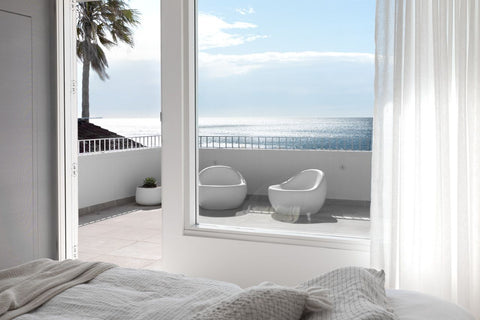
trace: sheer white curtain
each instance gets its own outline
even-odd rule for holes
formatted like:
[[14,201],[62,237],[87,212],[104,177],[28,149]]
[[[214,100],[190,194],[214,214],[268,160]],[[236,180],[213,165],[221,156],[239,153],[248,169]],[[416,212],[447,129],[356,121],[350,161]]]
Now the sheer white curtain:
[[376,67],[372,196],[372,263],[374,267],[386,269],[387,285],[394,288],[412,289],[435,295],[463,305],[480,318],[480,0],[377,0],[376,43]]

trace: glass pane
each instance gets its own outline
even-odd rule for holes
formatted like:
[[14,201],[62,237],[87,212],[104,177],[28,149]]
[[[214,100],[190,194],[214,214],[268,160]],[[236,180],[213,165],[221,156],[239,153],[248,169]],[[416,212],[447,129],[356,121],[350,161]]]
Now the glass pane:
[[244,1],[198,0],[197,19],[198,74],[197,95],[199,166],[199,196],[198,223],[288,233],[315,234],[369,238],[369,218],[373,99],[375,0],[344,0],[334,1],[305,0],[300,2],[264,0]]

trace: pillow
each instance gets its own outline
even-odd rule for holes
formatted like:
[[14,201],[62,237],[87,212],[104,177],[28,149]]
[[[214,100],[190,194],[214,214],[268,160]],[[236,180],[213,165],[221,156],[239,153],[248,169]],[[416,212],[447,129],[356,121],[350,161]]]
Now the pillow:
[[310,310],[321,310],[331,307],[330,301],[326,298],[326,292],[316,287],[310,290],[303,290],[285,287],[270,283],[262,283],[260,285],[246,289],[219,302],[195,315],[191,320],[294,320],[300,319],[305,309]]
[[304,289],[315,286],[320,286],[329,289],[333,307],[331,310],[324,310],[320,312],[312,312],[305,315],[302,319],[307,320],[349,320],[353,319],[358,320],[382,320],[397,319],[393,312],[389,306],[384,287],[385,277],[384,271],[379,271],[372,269],[368,269],[357,267],[348,267],[335,270],[308,281],[297,288]]
[[390,303],[395,312],[400,319],[422,319],[449,320],[453,319],[458,320],[474,320],[476,319],[460,306],[454,304],[438,298],[417,292],[402,290],[387,290],[386,291]]

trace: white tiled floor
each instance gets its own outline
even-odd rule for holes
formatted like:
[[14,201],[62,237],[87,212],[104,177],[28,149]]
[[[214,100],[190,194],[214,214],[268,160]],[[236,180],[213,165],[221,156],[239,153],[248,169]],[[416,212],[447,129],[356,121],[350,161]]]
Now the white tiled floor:
[[[153,270],[162,270],[162,209],[158,207],[144,207],[133,204],[129,204],[110,208],[80,218],[85,223],[91,222],[79,228],[79,258],[83,260],[111,262],[123,267],[152,269]],[[366,220],[339,219],[335,222],[294,223],[283,221],[273,214],[265,213],[256,213],[252,211],[242,211],[233,213],[237,215],[225,217],[200,216],[199,221],[203,224],[209,224],[264,229],[288,232],[317,234],[345,237],[352,237],[365,239],[369,238],[370,221]],[[329,206],[325,205],[324,214],[329,216],[334,213],[340,215],[346,212],[353,216],[359,211],[364,211],[369,209],[336,204],[330,206],[332,212],[328,212]],[[92,222],[99,219],[104,219],[97,222]]]
[[134,268],[142,268],[156,270],[162,270],[161,255],[161,209],[144,209],[140,208],[127,214],[108,219],[82,226],[79,229],[79,258],[83,260],[111,262],[123,267]]
[[262,229],[267,231],[293,233],[298,234],[325,235],[339,237],[346,237],[368,239],[370,231],[369,211],[370,203],[367,201],[361,201],[339,200],[327,199],[321,210],[317,214],[311,215],[311,220],[309,221],[307,216],[303,215],[282,215],[275,213],[267,196],[256,195],[254,196],[248,196],[241,208],[229,210],[220,210],[216,211],[210,210],[200,209],[200,215],[198,219],[201,224],[223,225],[221,226],[252,228]]

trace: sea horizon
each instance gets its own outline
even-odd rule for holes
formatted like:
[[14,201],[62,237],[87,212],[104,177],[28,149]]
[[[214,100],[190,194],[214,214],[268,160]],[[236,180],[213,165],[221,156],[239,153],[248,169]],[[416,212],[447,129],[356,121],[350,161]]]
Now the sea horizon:
[[[279,141],[284,138],[299,139],[307,139],[309,145],[301,148],[309,148],[313,145],[322,148],[326,145],[355,145],[354,150],[371,150],[373,117],[253,117],[199,117],[199,136],[220,137],[226,137],[231,140],[231,137],[249,137],[268,138],[272,141]],[[159,118],[93,118],[91,122],[116,133],[128,137],[161,135],[161,123]]]

